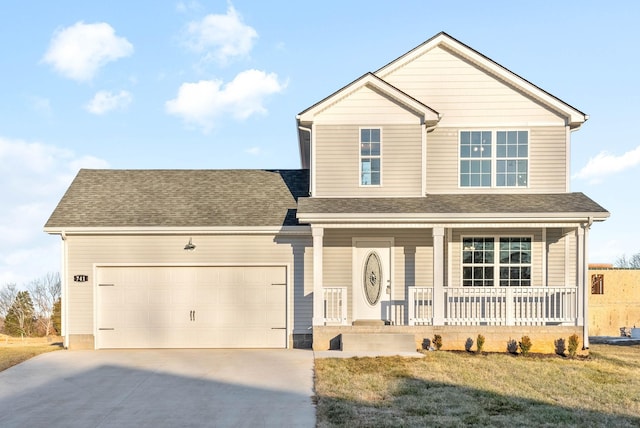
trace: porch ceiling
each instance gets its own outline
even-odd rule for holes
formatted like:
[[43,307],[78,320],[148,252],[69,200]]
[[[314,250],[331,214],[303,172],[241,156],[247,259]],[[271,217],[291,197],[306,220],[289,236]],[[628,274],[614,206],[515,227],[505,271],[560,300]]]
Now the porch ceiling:
[[603,221],[609,216],[609,212],[581,192],[556,194],[430,194],[424,197],[412,198],[317,198],[311,197],[299,198],[297,216],[301,222],[308,222],[328,220],[341,221],[375,219],[382,220],[386,219],[400,221],[449,221],[456,219],[463,221],[501,220],[508,221],[519,219],[530,221],[549,221],[553,220],[574,221]]

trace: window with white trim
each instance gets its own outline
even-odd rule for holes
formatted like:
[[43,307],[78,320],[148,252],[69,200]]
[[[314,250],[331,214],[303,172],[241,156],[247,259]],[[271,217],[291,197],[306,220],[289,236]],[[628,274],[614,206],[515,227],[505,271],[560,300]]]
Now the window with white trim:
[[528,131],[518,130],[510,130],[508,131],[461,131],[459,145],[459,187],[528,187]]
[[[462,286],[495,286],[497,277],[499,286],[531,286],[531,267],[532,241],[531,237],[463,237],[462,242]],[[499,244],[496,249],[496,240]]]
[[362,128],[360,131],[360,184],[363,186],[377,186],[381,184],[381,132],[380,128]]

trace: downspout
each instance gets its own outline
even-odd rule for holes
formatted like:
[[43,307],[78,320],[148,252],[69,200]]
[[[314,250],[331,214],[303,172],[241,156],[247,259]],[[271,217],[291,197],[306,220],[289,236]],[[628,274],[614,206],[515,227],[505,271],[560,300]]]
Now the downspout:
[[588,262],[589,258],[588,253],[589,232],[590,228],[593,223],[593,217],[588,217],[587,222],[584,226],[584,248],[583,253],[584,257],[583,270],[584,295],[583,302],[583,314],[584,318],[583,339],[583,349],[585,350],[589,349],[589,328],[588,306],[590,290],[588,279]]
[[313,149],[312,140],[311,142],[312,136],[312,129],[298,125],[298,129],[304,132],[309,132],[309,156],[310,174],[309,187],[310,185],[309,192],[309,196],[313,196],[315,193],[315,173],[314,175],[315,162],[313,162],[313,155],[312,153]]

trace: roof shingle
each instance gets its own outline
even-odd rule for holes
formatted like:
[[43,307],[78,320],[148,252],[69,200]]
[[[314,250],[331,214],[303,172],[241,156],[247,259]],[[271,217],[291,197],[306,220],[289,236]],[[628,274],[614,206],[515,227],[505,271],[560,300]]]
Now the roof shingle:
[[78,174],[45,225],[46,228],[69,227],[198,227],[289,226],[298,224],[295,214],[297,197],[308,195],[308,172],[304,170],[91,170],[83,169]]

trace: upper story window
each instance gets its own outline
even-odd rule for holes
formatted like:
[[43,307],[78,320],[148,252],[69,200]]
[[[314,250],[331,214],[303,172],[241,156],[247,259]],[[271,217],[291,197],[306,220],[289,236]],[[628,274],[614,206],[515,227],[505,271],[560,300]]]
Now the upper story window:
[[377,186],[381,184],[381,132],[380,128],[362,128],[360,131],[360,184],[364,186]]
[[461,131],[460,136],[460,187],[526,187],[528,183],[528,131]]

